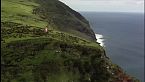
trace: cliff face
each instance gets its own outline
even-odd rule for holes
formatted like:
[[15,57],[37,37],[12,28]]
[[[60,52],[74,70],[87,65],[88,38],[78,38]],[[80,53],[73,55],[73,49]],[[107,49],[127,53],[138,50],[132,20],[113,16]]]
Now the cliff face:
[[33,13],[38,14],[41,18],[46,20],[49,24],[54,24],[56,29],[62,31],[74,34],[75,35],[85,38],[89,40],[93,40],[94,41],[96,40],[93,30],[90,28],[89,23],[82,15],[68,7],[68,6],[61,2],[56,0],[36,0],[37,3],[41,5],[35,9],[34,9]]
[[[138,82],[136,79],[136,81],[132,78],[124,73],[122,69],[116,65],[112,64],[110,60],[106,56],[104,49],[95,42],[95,38],[94,34],[89,25],[88,21],[78,13],[70,8],[64,4],[56,0],[2,0],[2,4],[1,35],[1,45],[2,43],[1,49],[2,53],[1,54],[1,67],[2,65],[1,74],[1,81],[4,82],[62,82],[104,82]],[[45,29],[49,29],[46,31]]]

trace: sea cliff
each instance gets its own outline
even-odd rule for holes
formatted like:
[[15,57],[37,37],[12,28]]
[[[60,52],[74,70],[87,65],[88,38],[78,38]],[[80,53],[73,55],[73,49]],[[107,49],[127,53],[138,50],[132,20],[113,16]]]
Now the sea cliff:
[[89,23],[82,15],[77,12],[73,10],[63,3],[57,0],[1,0],[2,4],[1,35],[1,68],[2,66],[1,73],[1,81],[4,82],[140,82],[133,78],[128,75],[117,65],[113,64],[107,56],[106,57],[105,51],[96,41],[95,35],[93,31],[90,27]]

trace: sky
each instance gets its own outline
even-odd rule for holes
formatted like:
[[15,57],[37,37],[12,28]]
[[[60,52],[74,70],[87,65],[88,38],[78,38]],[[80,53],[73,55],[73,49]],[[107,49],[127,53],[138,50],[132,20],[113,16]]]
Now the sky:
[[89,11],[104,12],[144,12],[144,0],[58,0],[66,4],[73,9],[77,11]]

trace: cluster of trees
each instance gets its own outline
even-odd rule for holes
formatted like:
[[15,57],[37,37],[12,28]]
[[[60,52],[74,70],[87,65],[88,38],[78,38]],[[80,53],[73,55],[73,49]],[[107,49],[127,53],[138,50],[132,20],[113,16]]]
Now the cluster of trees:
[[[46,79],[48,78],[50,74],[56,74],[62,70],[65,71],[74,73],[74,75],[78,73],[80,77],[79,77],[78,81],[81,82],[93,82],[97,81],[101,82],[107,82],[109,74],[110,73],[105,70],[107,70],[105,66],[106,65],[106,61],[105,58],[103,59],[100,58],[102,52],[90,47],[89,48],[84,46],[70,44],[66,42],[57,41],[53,41],[50,39],[42,38],[38,38],[40,39],[23,40],[18,42],[17,41],[7,44],[6,46],[2,48],[2,58],[5,65],[18,65],[17,69],[21,70],[23,72],[20,72],[17,73],[18,75],[24,72],[28,73],[28,70],[22,69],[21,68],[30,66],[32,67],[28,69],[31,70],[32,70],[32,74],[35,74],[30,77],[32,77],[36,80],[41,81],[43,81],[48,82],[46,81],[50,79]],[[54,58],[50,60],[48,59],[43,59],[41,63],[35,65],[34,63],[33,65],[33,60],[38,56],[42,57],[45,55],[40,53],[41,51],[42,53],[44,49],[47,49],[48,52],[44,52],[50,57],[49,55],[51,55],[50,51],[53,52],[54,52],[58,49],[62,51],[58,53],[53,53],[52,55],[58,54],[58,58]],[[6,67],[4,68],[8,70],[4,70],[5,71],[3,75],[5,76],[5,73],[9,73],[10,77],[8,76],[6,76],[7,78],[12,79],[11,76],[14,79],[18,78],[12,76],[15,75],[14,72],[9,72],[15,69],[15,67],[12,68],[14,69],[9,70],[12,67]],[[51,50],[49,49],[50,45],[53,50]],[[25,62],[30,59],[31,61],[27,62],[26,64]],[[25,80],[28,78],[28,77],[24,78],[22,79]],[[37,61],[40,61],[38,57]],[[85,52],[88,51],[87,53]],[[103,81],[102,80],[103,77]]]
[[[101,51],[98,51],[92,48],[87,48],[80,46],[76,46],[64,44],[60,44],[60,46],[62,53],[62,57],[65,57],[66,61],[64,61],[65,66],[68,67],[68,71],[70,70],[74,72],[74,73],[79,72],[80,76],[81,76],[79,80],[81,82],[106,82],[110,79],[111,75],[110,72],[108,72],[106,67],[108,62],[107,62],[106,58],[101,58],[102,56]],[[81,57],[78,57],[78,53],[80,56]],[[77,52],[77,53],[72,52],[74,51]],[[68,53],[70,54],[65,54]]]
[[7,38],[12,37],[16,38],[20,37],[18,38],[25,37],[26,37],[30,35],[33,36],[41,36],[46,35],[49,33],[45,33],[43,29],[44,28],[35,27],[26,25],[18,24],[20,23],[6,22],[1,22],[2,26],[0,27],[2,27],[1,32],[3,38]]

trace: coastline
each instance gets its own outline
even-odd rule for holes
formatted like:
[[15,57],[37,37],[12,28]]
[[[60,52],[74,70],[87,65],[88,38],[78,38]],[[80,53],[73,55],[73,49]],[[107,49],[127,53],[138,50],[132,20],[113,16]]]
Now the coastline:
[[95,33],[95,36],[97,40],[96,42],[97,42],[101,45],[99,46],[105,47],[104,40],[104,39],[103,35]]

